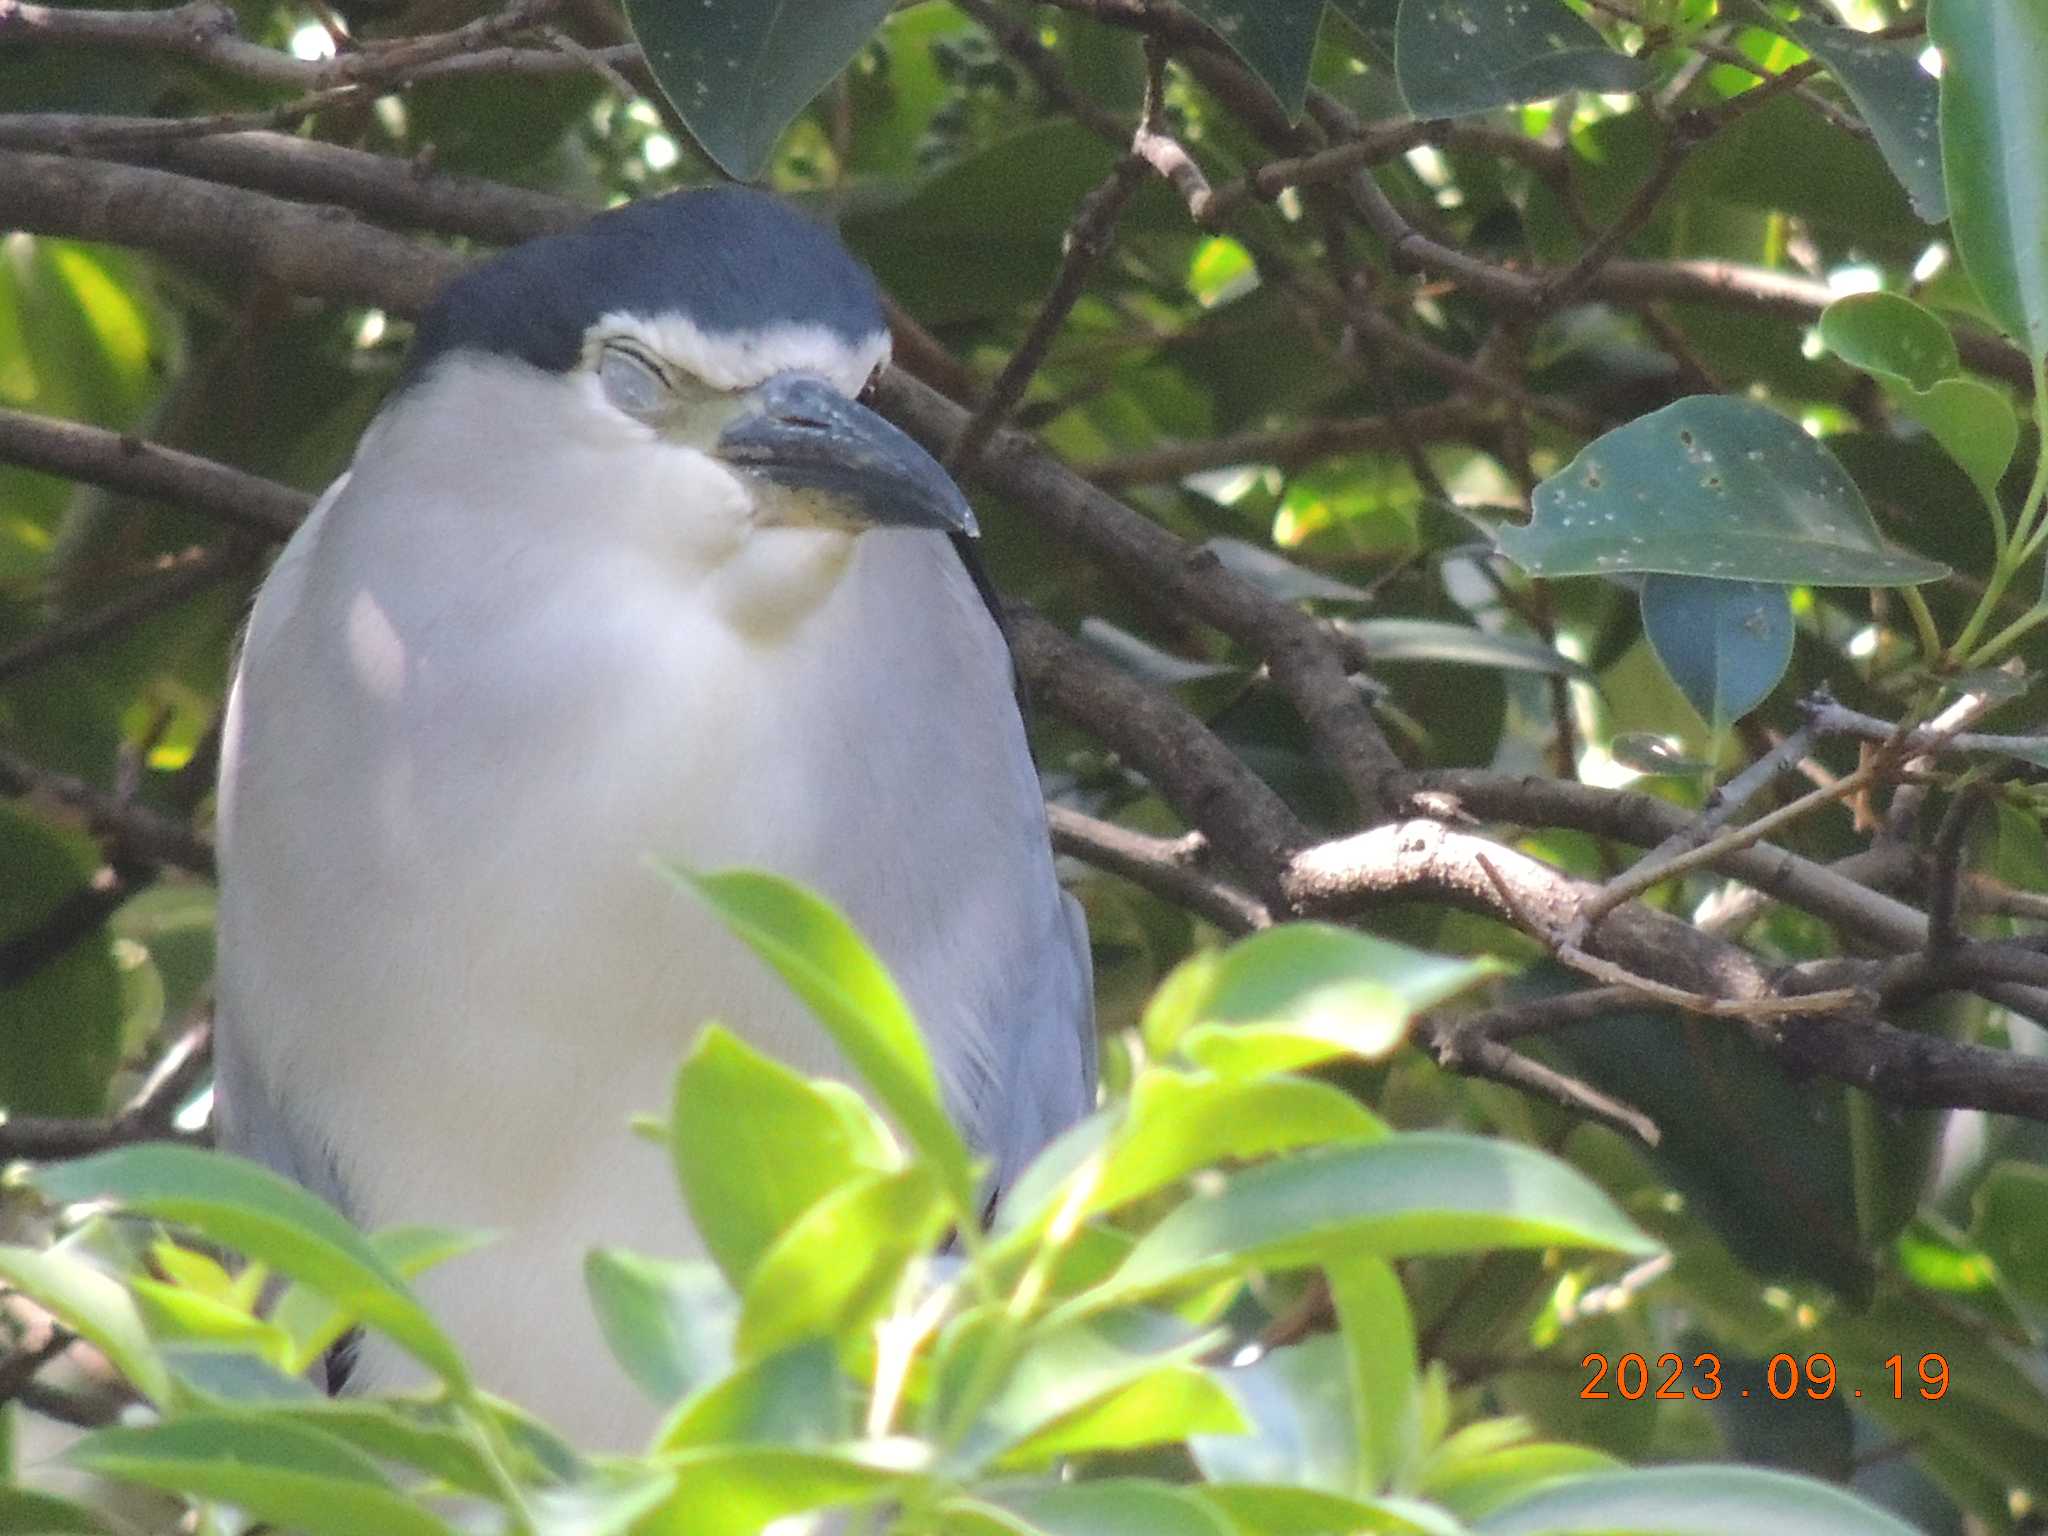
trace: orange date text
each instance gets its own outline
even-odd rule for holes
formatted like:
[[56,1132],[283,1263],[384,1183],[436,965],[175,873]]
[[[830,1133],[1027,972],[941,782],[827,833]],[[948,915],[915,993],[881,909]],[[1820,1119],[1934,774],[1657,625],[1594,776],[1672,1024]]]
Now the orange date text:
[[1859,1381],[1846,1381],[1831,1355],[1778,1353],[1763,1363],[1759,1376],[1755,1362],[1741,1362],[1740,1373],[1753,1379],[1736,1380],[1734,1367],[1724,1369],[1723,1358],[1714,1353],[1645,1355],[1631,1352],[1615,1356],[1589,1352],[1580,1365],[1589,1375],[1578,1396],[1586,1400],[1712,1400],[1723,1395],[1769,1397],[1776,1400],[1881,1397],[1938,1401],[1949,1386],[1949,1366],[1942,1354],[1926,1352],[1915,1359],[1891,1354]]

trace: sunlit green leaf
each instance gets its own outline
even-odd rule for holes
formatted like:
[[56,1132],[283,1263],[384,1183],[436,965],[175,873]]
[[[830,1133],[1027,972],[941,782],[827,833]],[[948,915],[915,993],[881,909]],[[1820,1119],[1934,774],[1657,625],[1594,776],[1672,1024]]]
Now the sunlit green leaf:
[[1390,1258],[1501,1247],[1584,1246],[1644,1255],[1657,1248],[1616,1208],[1604,1193],[1567,1165],[1525,1146],[1444,1133],[1409,1133],[1367,1146],[1319,1152],[1227,1175],[1213,1192],[1197,1193],[1146,1234],[1108,1283],[1071,1304],[1078,1310],[1091,1310],[1254,1267],[1286,1267],[1312,1263],[1325,1252]]
[[821,898],[784,879],[764,872],[741,870],[705,875],[670,869],[672,877],[702,896],[741,939],[776,970],[819,1019],[860,1075],[936,1169],[962,1209],[972,1208],[974,1179],[970,1154],[941,1103],[936,1075],[911,1013],[887,971],[844,917]]
[[751,1358],[778,1351],[813,1335],[836,1331],[883,1309],[904,1266],[930,1249],[946,1226],[950,1214],[929,1169],[921,1165],[893,1174],[862,1174],[848,1181],[808,1209],[767,1252],[752,1272],[743,1296],[737,1339],[741,1354]]
[[68,1450],[67,1460],[88,1471],[181,1494],[230,1503],[261,1519],[315,1536],[453,1536],[451,1527],[393,1486],[371,1460],[339,1440],[305,1427],[267,1418],[196,1413],[163,1425],[98,1430]]
[[1908,1526],[1850,1494],[1815,1481],[1751,1468],[1700,1466],[1614,1472],[1556,1482],[1472,1524],[1477,1536],[1618,1536],[1625,1532],[1650,1536],[1726,1536],[1729,1531],[1751,1529],[1791,1536],[1915,1536]]
[[120,1282],[79,1255],[62,1249],[41,1250],[0,1246],[0,1279],[49,1311],[62,1324],[100,1349],[119,1373],[145,1397],[159,1405],[170,1400],[171,1378],[150,1340],[134,1299]]
[[[885,1171],[892,1164],[885,1134],[877,1125],[864,1136],[821,1087],[765,1056],[717,1024],[706,1027],[678,1074],[670,1123],[670,1142],[678,1177],[699,1234],[732,1285],[742,1288],[758,1259],[800,1214],[832,1189],[862,1171]],[[790,1148],[804,1148],[802,1157],[789,1156]]]
[[167,1143],[120,1148],[78,1161],[39,1168],[31,1178],[46,1197],[59,1203],[106,1199],[131,1210],[180,1224],[323,1292],[344,1309],[379,1328],[454,1387],[468,1380],[460,1357],[408,1289],[401,1275],[348,1221],[305,1190],[246,1160]]
[[1881,378],[1894,402],[1927,430],[1970,476],[1989,503],[1996,504],[1998,487],[2018,441],[2018,420],[2002,395],[1988,384],[1960,376],[1960,362],[1950,330],[1932,313],[1902,296],[1885,293],[1852,295],[1833,302],[1822,315],[1819,330],[1823,341],[1844,360]]
[[601,1327],[614,1355],[633,1380],[658,1402],[673,1402],[729,1370],[732,1362],[732,1335],[738,1312],[737,1300],[716,1269],[700,1261],[659,1260],[618,1249],[596,1249],[586,1256],[583,1275]]

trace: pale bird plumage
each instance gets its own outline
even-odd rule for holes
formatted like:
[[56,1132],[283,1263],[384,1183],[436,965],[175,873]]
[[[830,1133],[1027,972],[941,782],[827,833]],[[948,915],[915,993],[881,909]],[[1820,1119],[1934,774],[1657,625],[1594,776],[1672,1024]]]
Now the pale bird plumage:
[[[1004,1179],[1093,1099],[1093,1045],[1085,929],[1054,879],[1042,807],[1001,633],[941,523],[966,511],[932,502],[878,527],[874,471],[926,499],[957,494],[888,427],[846,416],[865,479],[820,487],[818,422],[804,418],[787,485],[760,466],[777,441],[735,396],[777,379],[851,395],[887,355],[872,284],[833,239],[762,195],[724,191],[640,206],[573,236],[524,248],[453,291],[424,323],[409,376],[263,586],[230,697],[221,782],[220,1114],[224,1142],[303,1180],[371,1229],[420,1220],[501,1229],[499,1245],[428,1274],[421,1287],[491,1388],[531,1404],[587,1445],[627,1447],[657,1416],[609,1363],[581,1289],[581,1256],[597,1244],[696,1254],[663,1151],[627,1130],[632,1113],[661,1110],[676,1065],[700,1024],[715,1016],[799,1071],[845,1075],[834,1047],[787,991],[701,908],[663,885],[647,860],[765,867],[812,885],[841,906],[890,964],[926,1028],[949,1108]],[[597,375],[595,347],[610,336],[705,394],[658,416],[621,409]],[[352,1384],[379,1388],[408,1379],[401,1356],[369,1343]]]

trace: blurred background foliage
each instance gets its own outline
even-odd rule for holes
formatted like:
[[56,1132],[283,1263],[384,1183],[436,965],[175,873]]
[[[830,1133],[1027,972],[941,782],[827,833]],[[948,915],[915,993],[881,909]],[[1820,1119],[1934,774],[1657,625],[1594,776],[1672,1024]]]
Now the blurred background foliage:
[[[1627,584],[1593,578],[1538,582],[1493,555],[1491,535],[1599,434],[1698,393],[1768,405],[1827,443],[1891,543],[1956,573],[1921,590],[1935,626],[1952,637],[1983,598],[1996,553],[1979,490],[1930,425],[1814,328],[1826,298],[1878,290],[1911,296],[1960,332],[1989,416],[2030,416],[2025,376],[1955,254],[1935,152],[1924,9],[1906,0],[1481,4],[1481,0],[1012,4],[852,4],[767,46],[726,103],[686,127],[628,61],[630,24],[666,80],[706,43],[690,6],[578,0],[551,10],[546,46],[579,67],[448,74],[307,111],[291,91],[173,48],[41,39],[0,10],[0,145],[169,164],[205,134],[101,134],[62,114],[264,128],[597,206],[744,171],[836,221],[932,354],[984,389],[1029,335],[1070,249],[1077,208],[1115,172],[1158,56],[1151,118],[1234,203],[1205,222],[1163,176],[1138,182],[1013,415],[1080,472],[1282,602],[1309,607],[1363,643],[1376,718],[1409,767],[1555,776],[1699,808],[1707,785],[1782,741],[1814,690],[1889,721],[1943,687],[1898,591],[1792,586],[1788,661],[1739,719],[1704,719],[1658,657]],[[1569,1159],[1671,1253],[1627,1282],[1557,1250],[1409,1259],[1401,1269],[1423,1352],[1462,1399],[1633,1462],[1731,1460],[1848,1483],[1928,1533],[2035,1530],[2048,1452],[2048,1195],[2041,1125],[1971,1109],[1900,1109],[1834,1082],[1794,1078],[1722,1021],[1639,1006],[1568,1024],[1518,1045],[1652,1119],[1658,1145],[1412,1050],[1320,1070],[1399,1127],[1480,1129]],[[217,720],[234,634],[267,552],[263,540],[156,502],[0,462],[0,803],[0,1102],[14,1122],[116,1116],[207,1003],[211,902],[205,870],[147,856],[77,813],[72,776],[133,812],[205,827]],[[334,477],[397,371],[411,330],[403,316],[148,250],[19,231],[0,236],[0,406],[142,437],[313,493]],[[1025,509],[979,498],[995,584],[1203,719],[1321,837],[1352,829],[1359,813],[1257,653],[1210,630],[1135,573],[1076,556]],[[1396,131],[1356,164],[1427,240],[1509,274],[1601,263],[1568,302],[1517,314],[1476,285],[1409,268],[1282,168],[1303,103],[1328,133]],[[1069,871],[1090,915],[1110,1077],[1143,1056],[1129,1032],[1165,974],[1222,935],[1183,905],[1075,861]],[[238,34],[306,64],[476,20],[462,0],[236,1]],[[1959,858],[1998,910],[1968,919],[1978,938],[2040,935],[2048,871],[2037,776],[2006,774]],[[1074,719],[1042,710],[1034,730],[1051,800],[1162,837],[1186,828],[1147,778]],[[1510,925],[1421,899],[1376,906],[1365,926],[1425,950],[1505,961],[1488,1001],[1508,1006],[1565,990],[1568,974]],[[1948,785],[1919,816],[1851,799],[1787,828],[1782,844],[1821,862],[1933,834]],[[1590,1357],[1709,1353],[1746,1396],[1589,1399]],[[2039,1025],[1973,994],[1939,994],[1894,1021],[1936,1037],[2041,1055]],[[1774,964],[1869,952],[1818,916],[1763,903],[1736,930]],[[1574,875],[1600,881],[1627,862],[1623,844],[1532,816],[1496,835]],[[1839,1389],[1774,1396],[1762,1366],[1774,1354],[1833,1359]],[[1648,899],[1695,921],[1734,897],[1722,876],[1700,870]],[[2031,424],[1990,494],[2019,513],[2040,452]],[[1859,766],[1856,741],[1817,744],[1803,771],[1824,784]],[[1782,283],[1783,300],[1716,297],[1722,269]],[[2011,647],[2029,677],[2048,664],[2048,625]],[[2025,580],[1993,605],[1996,629],[2036,602]],[[1940,1400],[1919,1394],[1916,1361],[1946,1361]],[[1244,1303],[1277,1318],[1301,1301],[1284,1287]],[[176,1125],[203,1124],[203,1078],[193,1077]],[[2048,142],[2013,150],[2048,177]],[[1194,39],[1213,22],[1239,60]],[[1924,863],[1898,893],[1924,904]],[[1881,1362],[1906,1360],[1897,1398]]]

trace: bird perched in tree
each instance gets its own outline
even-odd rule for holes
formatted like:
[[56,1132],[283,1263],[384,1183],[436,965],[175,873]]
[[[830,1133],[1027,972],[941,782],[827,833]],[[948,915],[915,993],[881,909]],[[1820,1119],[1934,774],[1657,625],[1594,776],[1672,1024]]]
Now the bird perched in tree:
[[[305,1183],[368,1228],[427,1221],[498,1229],[499,1244],[430,1272],[420,1286],[487,1387],[529,1404],[588,1444],[623,1448],[654,1420],[604,1350],[580,1283],[584,1251],[601,1243],[666,1254],[699,1252],[661,1150],[628,1133],[633,1112],[661,1109],[676,1064],[708,1017],[805,1073],[845,1072],[826,1035],[739,941],[650,872],[649,854],[699,868],[756,865],[809,884],[839,905],[889,964],[922,1022],[949,1108],[1002,1181],[1093,1101],[1094,1052],[1085,929],[1054,879],[1043,809],[1002,634],[966,555],[973,514],[939,464],[858,400],[890,351],[875,283],[831,234],[765,193],[721,187],[640,202],[505,254],[456,281],[425,314],[397,389],[261,588],[229,699],[220,787],[219,1125],[222,1142]],[[371,1338],[348,1370],[352,1388],[401,1383],[406,1362]]]

